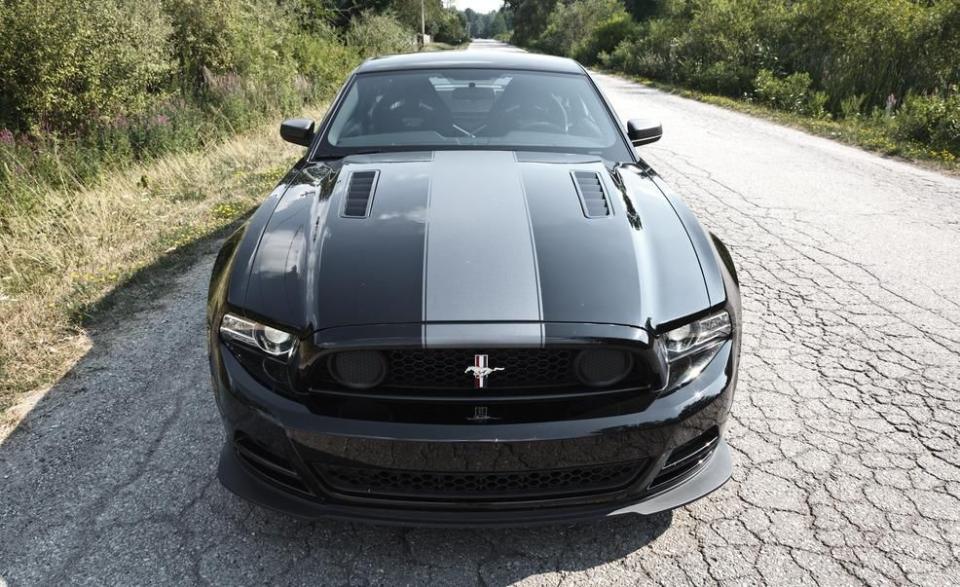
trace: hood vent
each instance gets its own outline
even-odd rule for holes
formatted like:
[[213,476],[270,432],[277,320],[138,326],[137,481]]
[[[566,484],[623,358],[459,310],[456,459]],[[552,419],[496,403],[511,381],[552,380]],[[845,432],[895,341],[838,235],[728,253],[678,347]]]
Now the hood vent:
[[572,174],[582,206],[585,216],[589,218],[605,217],[611,215],[611,211],[608,199],[599,175],[595,172],[574,171]]
[[377,181],[378,175],[378,171],[359,171],[351,174],[348,188],[343,209],[342,216],[353,218],[366,218],[369,214]]

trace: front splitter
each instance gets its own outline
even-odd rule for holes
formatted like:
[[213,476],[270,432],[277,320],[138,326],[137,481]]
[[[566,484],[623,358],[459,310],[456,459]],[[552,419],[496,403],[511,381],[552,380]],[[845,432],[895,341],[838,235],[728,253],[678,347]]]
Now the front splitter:
[[389,508],[348,505],[327,501],[301,498],[259,478],[244,466],[229,443],[225,445],[221,453],[218,476],[224,486],[239,497],[256,504],[294,517],[311,520],[332,519],[386,525],[426,527],[510,527],[574,522],[624,514],[651,515],[680,507],[705,496],[719,488],[730,478],[732,471],[732,457],[728,446],[722,438],[707,463],[693,476],[676,486],[633,503],[614,503],[573,507],[532,509],[528,510],[481,511],[471,510],[466,503],[463,509],[428,510],[409,508]]

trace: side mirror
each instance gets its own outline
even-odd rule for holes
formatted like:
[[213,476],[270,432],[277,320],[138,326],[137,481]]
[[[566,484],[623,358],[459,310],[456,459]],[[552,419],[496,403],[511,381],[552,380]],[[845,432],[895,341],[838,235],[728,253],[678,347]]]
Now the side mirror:
[[650,120],[638,119],[630,119],[627,125],[628,137],[634,146],[639,146],[649,144],[658,141],[662,136],[662,126],[660,122]]
[[314,136],[314,121],[310,119],[296,118],[283,121],[280,128],[280,135],[285,141],[302,146],[309,146]]

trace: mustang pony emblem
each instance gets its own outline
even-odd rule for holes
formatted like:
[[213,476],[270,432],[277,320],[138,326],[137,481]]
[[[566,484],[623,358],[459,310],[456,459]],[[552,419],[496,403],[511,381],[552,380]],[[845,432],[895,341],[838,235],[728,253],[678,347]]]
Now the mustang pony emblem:
[[505,368],[497,367],[488,367],[488,355],[484,354],[478,354],[474,356],[474,365],[466,368],[464,373],[471,373],[474,378],[474,388],[484,388],[486,384],[486,378],[493,373],[499,371],[503,371]]

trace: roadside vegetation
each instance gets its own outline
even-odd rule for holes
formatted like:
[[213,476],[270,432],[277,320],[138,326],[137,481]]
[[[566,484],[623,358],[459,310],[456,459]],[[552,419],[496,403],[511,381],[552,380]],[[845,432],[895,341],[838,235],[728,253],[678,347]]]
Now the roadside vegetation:
[[[281,142],[276,131],[283,116],[318,116],[348,72],[366,57],[416,50],[412,6],[416,4],[416,28],[419,24],[419,0],[365,2],[351,0],[9,0],[0,3],[0,214],[0,413],[31,390],[40,390],[63,374],[87,350],[86,320],[106,296],[146,268],[161,265],[178,250],[235,223],[258,204],[303,150]],[[438,0],[428,0],[428,30],[438,40],[457,45],[465,40],[465,19]]]
[[586,64],[652,81],[698,98],[762,115],[886,154],[934,161],[948,168],[960,170],[960,2],[953,0],[631,0],[506,0],[513,24],[512,42],[535,50],[573,57]]
[[486,13],[480,13],[468,8],[463,11],[463,17],[466,23],[466,30],[469,37],[480,39],[498,39],[509,40],[509,32],[512,26],[512,14],[507,10],[496,10]]

